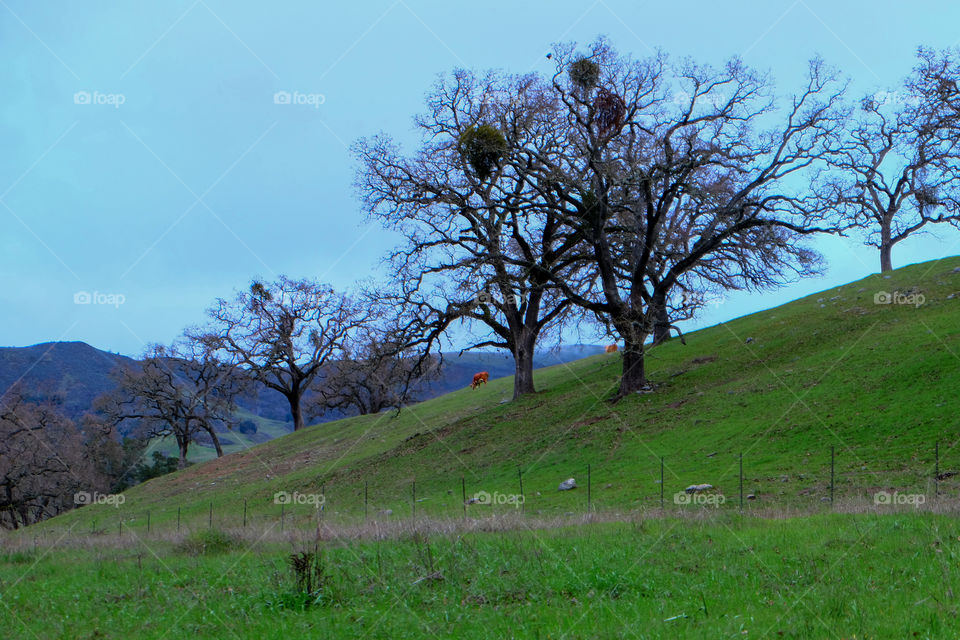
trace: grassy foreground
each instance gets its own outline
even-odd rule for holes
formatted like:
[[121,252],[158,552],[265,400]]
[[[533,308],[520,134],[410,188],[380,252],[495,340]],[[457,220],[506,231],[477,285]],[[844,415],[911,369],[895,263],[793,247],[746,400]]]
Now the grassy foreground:
[[[510,402],[511,379],[496,380],[477,391],[465,389],[392,413],[322,424],[137,486],[129,492],[0,537],[0,638],[432,638],[958,638],[960,520],[942,513],[960,510],[960,322],[960,257],[902,268],[700,331],[651,350],[648,364],[655,391],[608,404],[620,372],[619,354],[607,354],[536,372],[537,394]],[[287,562],[291,553],[315,550],[323,562],[308,595],[298,591]],[[684,504],[682,489],[691,483],[713,484],[703,503]],[[464,505],[464,499],[482,492],[495,498],[492,505]],[[575,476],[578,489],[558,492],[558,482]],[[896,303],[878,304],[875,297],[896,292]],[[740,511],[740,453],[746,501]],[[278,492],[306,500],[277,502]],[[836,451],[833,483],[830,450]]]
[[332,540],[319,543],[322,576],[311,596],[298,596],[287,558],[290,553],[313,548],[311,541],[252,544],[210,532],[177,540],[75,549],[28,549],[0,556],[0,637],[49,639],[210,638],[590,638],[957,638],[960,632],[958,619],[960,520],[930,513],[838,515],[766,520],[720,512],[706,519],[674,518],[586,524],[543,530],[524,529],[456,534],[419,532],[392,540]]

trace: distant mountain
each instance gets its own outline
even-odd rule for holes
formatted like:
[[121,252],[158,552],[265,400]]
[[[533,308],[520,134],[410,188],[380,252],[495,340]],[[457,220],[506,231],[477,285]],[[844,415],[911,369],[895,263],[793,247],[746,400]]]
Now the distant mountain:
[[32,399],[41,399],[59,393],[63,399],[63,412],[74,421],[88,411],[96,397],[115,387],[108,373],[120,364],[128,364],[134,362],[131,358],[97,349],[83,342],[49,342],[26,347],[0,347],[0,394],[17,384],[25,395]]
[[[0,394],[17,383],[28,397],[38,400],[55,394],[61,396],[64,415],[76,421],[90,409],[95,398],[115,387],[109,374],[116,366],[136,362],[132,358],[98,349],[82,342],[49,342],[26,347],[0,347]],[[515,366],[509,353],[500,351],[444,354],[443,372],[420,399],[429,399],[469,385],[475,372],[488,371],[492,379],[513,375]],[[254,433],[269,422],[271,428],[265,431],[273,437],[283,431],[284,423],[287,431],[292,430],[292,420],[286,399],[277,392],[263,387],[257,394],[237,400],[245,416],[250,413]],[[560,346],[536,355],[534,364],[537,368],[568,362],[601,352],[603,347],[592,345]],[[322,422],[343,417],[338,413],[325,416]]]

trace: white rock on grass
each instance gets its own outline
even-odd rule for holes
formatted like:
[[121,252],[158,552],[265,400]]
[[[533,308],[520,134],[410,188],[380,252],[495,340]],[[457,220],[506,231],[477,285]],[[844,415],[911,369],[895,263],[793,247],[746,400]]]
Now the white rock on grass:
[[558,490],[563,491],[575,489],[577,486],[574,478],[569,478],[559,484]]
[[684,491],[689,494],[694,493],[698,493],[711,490],[714,488],[713,485],[707,484],[696,484],[688,486]]

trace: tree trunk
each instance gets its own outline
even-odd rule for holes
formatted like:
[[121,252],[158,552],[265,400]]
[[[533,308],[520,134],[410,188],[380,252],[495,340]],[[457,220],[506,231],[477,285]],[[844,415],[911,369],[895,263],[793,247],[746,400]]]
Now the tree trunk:
[[643,340],[638,343],[627,342],[623,350],[623,368],[618,397],[622,398],[645,387],[647,382],[645,376],[644,348]]
[[184,469],[187,465],[187,455],[189,443],[189,438],[177,436],[176,438],[178,446],[179,454],[178,469]]
[[665,296],[658,295],[651,301],[650,305],[654,314],[654,324],[653,345],[658,345],[667,340],[670,336],[670,326],[671,324],[666,304]]
[[892,262],[891,257],[892,249],[892,245],[888,244],[880,246],[880,253],[881,273],[892,271]]
[[304,427],[304,420],[301,405],[301,395],[298,390],[287,395],[294,423],[294,432]]
[[206,429],[211,438],[215,448],[218,458],[224,455],[219,439],[213,427],[207,427]]
[[533,359],[535,346],[535,337],[524,335],[517,341],[517,345],[514,350],[515,368],[515,381],[513,398],[515,399],[524,394],[531,393],[535,393],[535,389],[533,377]]
[[881,269],[881,273],[892,271],[892,263],[891,256],[893,244],[891,236],[891,221],[889,217],[881,222],[880,239],[880,244],[879,248],[880,252]]

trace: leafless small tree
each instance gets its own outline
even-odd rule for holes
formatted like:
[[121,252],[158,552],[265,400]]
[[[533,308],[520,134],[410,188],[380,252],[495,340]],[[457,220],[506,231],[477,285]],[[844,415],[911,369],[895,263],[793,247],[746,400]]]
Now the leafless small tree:
[[873,93],[862,100],[858,115],[850,125],[846,149],[833,160],[838,173],[828,186],[844,205],[847,219],[866,234],[866,244],[879,249],[881,272],[892,270],[892,250],[898,243],[937,224],[944,223],[960,226],[960,202],[957,197],[960,180],[960,97],[955,87],[957,69],[947,53],[940,55],[922,49],[913,76],[906,79],[898,90]]
[[98,398],[95,407],[107,423],[119,428],[124,424],[136,423],[138,435],[147,438],[173,436],[178,446],[180,468],[186,467],[188,450],[199,434],[206,434],[214,445],[218,458],[224,454],[217,432],[232,428],[236,421],[234,399],[248,383],[244,375],[219,359],[211,345],[198,340],[187,340],[171,347],[155,345],[148,348],[143,358],[134,365],[120,368],[115,373],[117,388]]
[[240,293],[232,300],[219,299],[209,311],[211,322],[208,327],[190,330],[188,335],[219,353],[234,367],[245,371],[261,384],[282,394],[288,400],[296,431],[304,426],[303,398],[325,367],[343,356],[351,336],[366,320],[368,312],[350,298],[325,285],[309,281],[281,277],[274,283],[253,282],[249,290]]
[[409,341],[399,328],[388,329],[381,324],[370,323],[361,328],[341,358],[327,367],[315,388],[316,396],[311,413],[321,413],[331,409],[363,415],[377,413],[389,408],[399,409],[407,403],[416,400],[418,391],[423,389],[438,372],[438,363],[435,357],[420,357],[421,353],[410,349],[407,345]]

